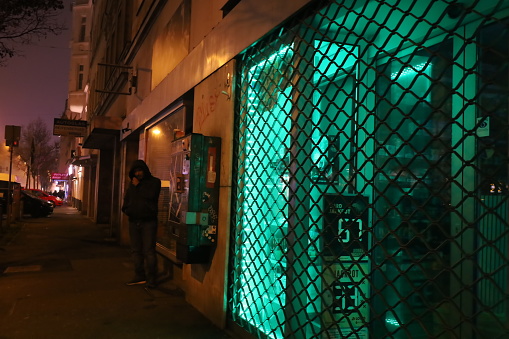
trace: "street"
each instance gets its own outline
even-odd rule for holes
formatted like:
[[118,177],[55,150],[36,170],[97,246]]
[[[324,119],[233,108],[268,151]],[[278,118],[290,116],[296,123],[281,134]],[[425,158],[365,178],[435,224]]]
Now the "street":
[[132,278],[132,267],[128,250],[107,238],[107,229],[79,214],[76,209],[64,205],[56,208],[52,216],[45,218],[26,218],[8,227],[21,229],[0,240],[0,339],[65,338],[110,338],[199,338],[208,339],[230,338],[196,310],[186,303],[184,292],[178,289],[168,280],[161,282],[157,289],[150,290],[140,286],[126,286],[125,282]]

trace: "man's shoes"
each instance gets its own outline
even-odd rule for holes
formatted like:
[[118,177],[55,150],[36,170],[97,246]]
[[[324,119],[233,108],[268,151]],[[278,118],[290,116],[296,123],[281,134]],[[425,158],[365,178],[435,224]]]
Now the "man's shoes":
[[135,285],[139,285],[144,284],[147,282],[145,278],[142,278],[136,277],[130,281],[125,284],[129,286]]

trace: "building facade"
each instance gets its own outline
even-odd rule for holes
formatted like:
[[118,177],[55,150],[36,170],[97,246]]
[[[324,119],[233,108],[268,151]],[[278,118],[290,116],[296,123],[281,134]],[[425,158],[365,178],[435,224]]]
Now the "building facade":
[[93,3],[88,65],[86,115],[89,127],[81,145],[97,157],[90,168],[87,203],[97,222],[111,224],[111,233],[122,244],[128,244],[127,219],[120,212],[121,197],[128,183],[127,172],[133,160],[142,158],[163,184],[160,199],[158,246],[161,271],[185,291],[187,301],[218,325],[252,338],[505,338],[509,332],[508,114],[509,56],[509,3],[501,0],[462,1],[294,0],[290,1],[218,0],[152,0],[125,2],[98,0]]
[[[66,109],[61,118],[69,120],[86,121],[88,117],[87,112],[87,101],[88,89],[87,85],[90,51],[90,36],[92,5],[92,0],[73,1],[71,8],[72,14],[71,29],[72,33],[70,42],[71,54],[68,95]],[[60,135],[60,152],[59,173],[67,174],[67,180],[63,180],[59,188],[65,191],[67,201],[84,214],[93,217],[94,208],[90,207],[89,193],[91,183],[96,181],[89,178],[95,163],[90,159],[95,159],[96,150],[84,149],[82,146],[84,134],[78,138],[73,135]]]

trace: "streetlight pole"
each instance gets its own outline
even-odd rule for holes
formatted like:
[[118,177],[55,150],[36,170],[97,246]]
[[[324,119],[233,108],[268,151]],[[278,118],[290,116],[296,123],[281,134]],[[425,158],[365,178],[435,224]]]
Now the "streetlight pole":
[[11,193],[12,187],[11,179],[12,175],[12,165],[13,151],[13,147],[18,147],[20,138],[21,126],[5,125],[5,133],[6,145],[9,146],[10,154],[9,176],[8,180],[7,199],[7,215],[6,220],[7,226],[9,226],[11,217],[12,209],[12,191]]
[[10,156],[9,173],[9,177],[7,195],[7,210],[6,225],[10,227],[10,222],[12,211],[11,191],[12,187],[11,181],[12,173],[12,167],[13,149],[13,145],[9,146]]

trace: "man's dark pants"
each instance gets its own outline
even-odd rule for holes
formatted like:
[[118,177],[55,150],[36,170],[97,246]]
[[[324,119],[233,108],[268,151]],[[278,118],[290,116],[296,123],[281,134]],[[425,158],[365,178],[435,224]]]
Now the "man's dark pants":
[[[145,220],[143,221],[129,221],[129,229],[131,244],[131,251],[134,264],[136,278],[145,278],[150,282],[155,282],[157,271],[156,243],[157,227],[157,220]],[[145,269],[145,264],[146,266],[146,272]]]

